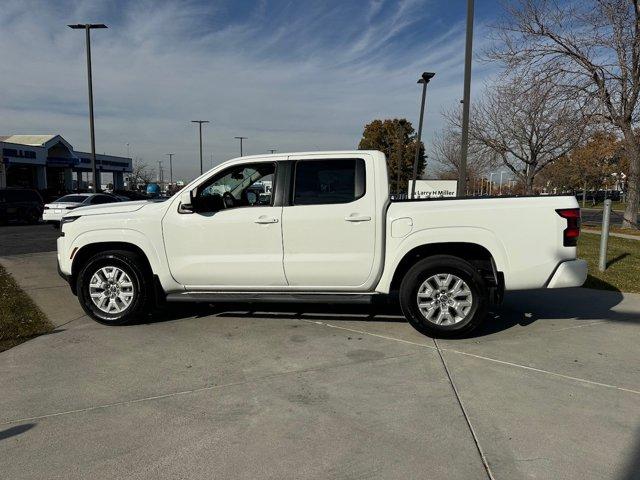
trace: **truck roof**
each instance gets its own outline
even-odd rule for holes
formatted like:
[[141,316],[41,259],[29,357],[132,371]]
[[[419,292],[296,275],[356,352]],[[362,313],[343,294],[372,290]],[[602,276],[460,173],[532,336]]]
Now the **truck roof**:
[[355,155],[366,153],[370,154],[375,153],[382,153],[376,150],[336,150],[334,151],[314,151],[292,152],[286,152],[270,154],[258,154],[249,156],[237,157],[232,160],[239,160],[241,157],[243,160],[255,158],[265,158],[272,157],[293,156],[316,155],[334,155],[339,154],[352,156]]

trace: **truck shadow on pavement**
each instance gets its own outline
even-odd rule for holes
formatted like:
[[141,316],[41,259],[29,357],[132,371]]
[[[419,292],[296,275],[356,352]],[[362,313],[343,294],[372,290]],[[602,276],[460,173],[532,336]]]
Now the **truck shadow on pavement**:
[[479,337],[492,334],[518,326],[528,326],[535,322],[551,320],[558,321],[564,320],[626,322],[640,323],[640,301],[624,307],[615,308],[623,302],[624,298],[622,292],[611,290],[597,290],[586,288],[569,288],[567,289],[548,289],[511,292],[505,295],[505,299],[502,305],[491,312],[493,319],[484,323],[479,329],[472,333],[471,337]]
[[0,431],[0,441],[22,434],[31,429],[37,424],[33,423],[26,423],[28,424],[19,425],[8,428]]
[[[623,307],[615,308],[625,299],[620,291],[595,290],[584,288],[571,288],[569,289],[539,290],[510,292],[506,295],[504,303],[490,312],[489,317],[480,328],[470,334],[467,338],[475,338],[495,334],[519,326],[525,327],[535,322],[571,320],[583,321],[604,320],[602,321],[640,323],[640,301],[631,300]],[[272,319],[296,319],[337,322],[345,321],[390,322],[402,323],[406,322],[396,301],[379,305],[353,305],[278,303],[228,303],[212,305],[204,304],[171,304],[161,313],[146,321],[150,323],[169,321],[184,318],[215,316],[222,317]]]
[[636,440],[632,453],[627,464],[623,470],[620,480],[640,480],[640,430],[638,430],[638,434]]

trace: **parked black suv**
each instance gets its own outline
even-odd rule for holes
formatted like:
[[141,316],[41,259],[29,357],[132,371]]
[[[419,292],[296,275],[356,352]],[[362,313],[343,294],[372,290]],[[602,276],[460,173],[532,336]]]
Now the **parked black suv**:
[[35,190],[23,189],[0,189],[0,223],[5,223],[11,220],[23,221],[33,225],[38,222],[42,216],[44,205],[43,200],[39,193]]

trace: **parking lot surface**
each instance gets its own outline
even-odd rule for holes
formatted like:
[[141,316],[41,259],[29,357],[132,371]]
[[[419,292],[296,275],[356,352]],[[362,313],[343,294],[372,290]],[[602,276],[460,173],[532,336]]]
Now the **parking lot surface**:
[[56,249],[56,240],[60,234],[59,230],[55,229],[49,224],[40,223],[36,225],[26,225],[18,224],[0,225],[0,256],[4,256],[53,251]]
[[116,328],[99,325],[83,316],[75,298],[63,285],[51,280],[50,295],[37,286],[55,275],[55,253],[10,256],[0,260],[42,308],[55,312],[57,330],[0,354],[0,469],[4,478],[399,478],[462,479],[489,478],[466,420],[470,421],[494,478],[640,479],[640,363],[637,358],[640,335],[640,296],[583,289],[512,293],[484,329],[470,339],[437,341],[454,383],[450,382],[433,340],[416,333],[393,309],[291,305],[174,307],[148,323]]

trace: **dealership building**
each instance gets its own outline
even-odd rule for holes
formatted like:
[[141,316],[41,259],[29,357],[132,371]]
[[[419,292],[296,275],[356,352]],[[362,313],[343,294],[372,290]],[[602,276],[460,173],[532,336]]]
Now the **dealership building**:
[[[88,183],[92,183],[91,153],[76,151],[71,144],[59,135],[0,135],[0,188],[14,187],[31,188],[40,190],[71,191],[77,189],[86,189]],[[123,188],[125,176],[132,172],[132,162],[131,158],[113,156],[104,154],[96,154],[96,166],[99,183],[109,182],[117,189]]]

